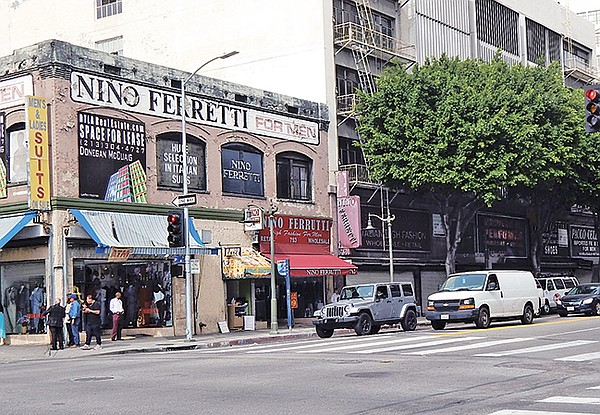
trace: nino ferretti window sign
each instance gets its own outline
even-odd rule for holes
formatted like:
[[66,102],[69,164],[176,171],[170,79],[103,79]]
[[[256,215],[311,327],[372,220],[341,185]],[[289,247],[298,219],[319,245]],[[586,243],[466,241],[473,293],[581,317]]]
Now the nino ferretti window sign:
[[146,154],[146,136],[144,123],[83,112],[78,112],[79,185],[80,189],[80,197],[85,198],[100,199],[109,201],[147,203]]

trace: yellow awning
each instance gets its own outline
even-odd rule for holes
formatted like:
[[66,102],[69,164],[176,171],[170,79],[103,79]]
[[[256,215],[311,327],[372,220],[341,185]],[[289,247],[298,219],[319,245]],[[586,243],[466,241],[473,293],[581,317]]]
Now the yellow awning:
[[225,279],[263,278],[270,277],[271,264],[270,260],[251,248],[241,248],[241,255],[223,256],[223,275]]

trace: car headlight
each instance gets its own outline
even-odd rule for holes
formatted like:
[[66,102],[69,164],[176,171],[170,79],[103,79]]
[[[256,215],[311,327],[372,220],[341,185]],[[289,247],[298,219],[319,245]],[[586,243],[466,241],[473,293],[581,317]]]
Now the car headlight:
[[435,311],[434,302],[435,301],[428,300],[427,305],[427,310],[430,311]]
[[592,303],[594,299],[593,298],[590,298],[583,300],[581,304],[583,305],[587,305]]
[[324,308],[323,308],[319,310],[317,310],[314,312],[313,317],[320,318],[318,317],[322,317],[322,313],[324,310]]
[[344,308],[344,313],[345,315],[349,315],[350,313],[351,307],[350,305],[346,305]]
[[472,309],[476,308],[475,307],[475,302],[474,298],[468,298],[460,301],[459,308],[459,310]]
[[558,298],[555,300],[556,304],[561,305],[562,303],[562,301]]

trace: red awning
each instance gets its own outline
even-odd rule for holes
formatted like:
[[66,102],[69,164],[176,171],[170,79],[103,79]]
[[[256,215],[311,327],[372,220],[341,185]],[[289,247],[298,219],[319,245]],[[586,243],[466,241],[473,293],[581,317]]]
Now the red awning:
[[289,259],[290,263],[290,277],[329,276],[355,274],[357,270],[356,266],[334,255],[328,254],[275,254],[275,261]]

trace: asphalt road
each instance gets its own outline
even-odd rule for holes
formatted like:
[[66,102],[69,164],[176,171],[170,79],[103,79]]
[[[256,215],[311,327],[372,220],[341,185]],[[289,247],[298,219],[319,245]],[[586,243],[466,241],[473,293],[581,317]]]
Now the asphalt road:
[[393,329],[371,336],[342,335],[327,339],[307,339],[271,344],[240,346],[220,349],[106,356],[82,355],[78,358],[57,360],[45,359],[0,365],[1,392],[0,414],[58,413],[63,414],[293,414],[440,414],[524,415],[562,413],[571,414],[600,414],[600,317],[568,317],[548,316],[528,326],[513,323],[495,324],[487,330],[478,330],[472,325],[450,325],[444,331],[435,331],[428,327],[419,327],[417,331],[408,333]]

